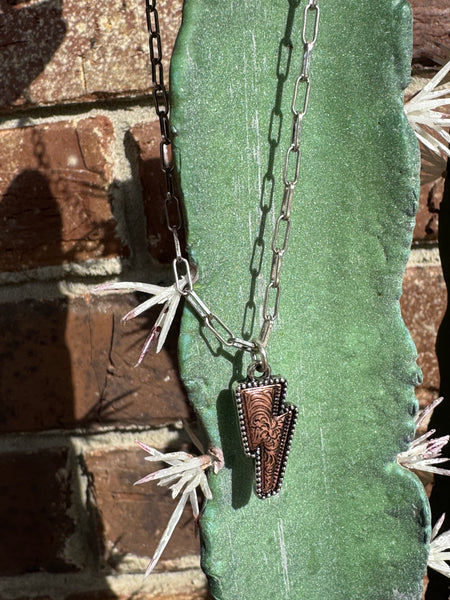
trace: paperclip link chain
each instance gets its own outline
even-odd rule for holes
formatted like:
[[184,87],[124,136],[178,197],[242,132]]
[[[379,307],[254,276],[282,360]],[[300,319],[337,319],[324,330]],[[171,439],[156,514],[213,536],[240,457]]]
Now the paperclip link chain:
[[164,210],[167,228],[172,233],[175,249],[174,269],[177,282],[181,279],[180,271],[183,264],[191,285],[189,265],[187,260],[182,256],[179,238],[179,232],[183,224],[180,202],[174,192],[174,182],[173,177],[174,169],[171,157],[172,144],[169,116],[170,107],[168,95],[164,80],[164,74],[162,60],[162,47],[158,11],[156,5],[156,0],[146,0],[146,15],[149,38],[149,46],[154,107],[159,120],[161,138],[160,145],[160,158],[161,168],[165,176],[165,195]]
[[303,120],[307,112],[310,92],[310,78],[309,73],[312,54],[317,39],[319,23],[319,11],[318,0],[309,0],[305,7],[302,34],[303,51],[301,70],[295,82],[291,106],[292,120],[291,141],[286,153],[283,174],[284,189],[281,209],[274,228],[272,243],[272,261],[269,282],[266,287],[263,308],[263,324],[258,338],[252,342],[235,336],[225,323],[215,314],[208,307],[194,291],[189,262],[182,256],[178,232],[182,226],[182,215],[180,203],[174,192],[173,173],[174,169],[171,157],[171,134],[169,116],[170,105],[163,74],[161,38],[156,0],[146,0],[146,13],[148,32],[154,107],[159,120],[161,134],[160,151],[161,168],[165,175],[165,201],[164,208],[167,228],[172,232],[176,256],[173,262],[173,268],[177,287],[201,319],[205,325],[224,346],[237,348],[251,353],[255,363],[259,361],[258,370],[268,372],[269,368],[265,350],[274,323],[278,316],[281,287],[280,283],[282,263],[287,247],[291,226],[291,210],[294,191],[298,182],[301,160],[301,146]]
[[287,248],[291,226],[291,210],[294,192],[298,182],[301,160],[301,148],[303,119],[307,113],[310,93],[310,77],[309,73],[312,53],[317,40],[320,11],[316,0],[309,0],[304,10],[304,15],[302,35],[303,51],[301,70],[295,82],[291,106],[292,120],[292,129],[290,145],[286,153],[283,174],[284,190],[280,213],[275,224],[271,248],[272,252],[272,260],[270,274],[270,280],[266,288],[263,307],[263,322],[258,340],[262,347],[266,348],[273,325],[278,316],[281,287],[280,281],[283,258]]

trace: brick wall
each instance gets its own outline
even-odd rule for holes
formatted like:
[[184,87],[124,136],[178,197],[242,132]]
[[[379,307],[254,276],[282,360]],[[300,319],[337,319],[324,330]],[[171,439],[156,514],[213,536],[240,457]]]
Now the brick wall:
[[[158,127],[149,96],[150,83],[143,0],[111,0],[105,4],[81,0],[0,0],[0,325],[0,600],[67,600],[140,599],[189,600],[207,598],[206,582],[199,566],[199,544],[187,511],[154,575],[144,582],[141,575],[174,506],[166,492],[155,486],[132,488],[132,482],[147,472],[140,451],[133,448],[136,437],[162,450],[187,443],[179,419],[191,416],[178,373],[175,330],[162,352],[135,370],[134,365],[153,314],[122,326],[119,318],[136,302],[132,297],[91,295],[91,287],[119,275],[125,279],[166,282],[172,243],[165,230],[161,208],[162,179],[159,167]],[[417,394],[424,403],[435,397],[439,383],[434,347],[435,335],[447,301],[437,251],[437,218],[430,208],[439,206],[443,181],[423,190],[411,259],[405,277],[403,311],[417,345],[425,379]],[[429,77],[438,43],[449,44],[450,13],[445,0],[414,0],[416,37],[413,70],[417,77]],[[180,22],[181,0],[160,0],[164,42],[169,54]]]
[[[438,245],[439,206],[443,196],[444,186],[444,176],[439,179],[422,186],[411,254],[404,279],[401,303],[402,311],[405,322],[412,335],[418,351],[418,362],[423,372],[423,382],[416,391],[422,406],[439,395],[439,371],[435,351],[435,346],[437,331],[445,312],[447,303],[447,293],[440,263]],[[413,79],[405,95],[407,99],[435,73],[439,63],[446,59],[445,48],[450,48],[450,7],[447,0],[411,0],[414,21],[413,28],[414,37],[412,71]]]
[[[41,0],[0,2],[0,327],[0,599],[83,600],[110,598],[198,599],[207,597],[205,579],[199,567],[199,542],[187,510],[154,575],[144,582],[141,576],[174,507],[165,489],[131,484],[147,472],[142,453],[133,443],[137,438],[161,449],[186,443],[179,419],[192,416],[178,375],[175,334],[162,352],[138,368],[134,367],[150,316],[121,326],[120,319],[136,300],[129,296],[91,295],[90,288],[117,275],[138,280],[166,281],[171,249],[162,218],[161,203],[162,179],[159,166],[158,126],[149,95],[150,85],[144,1]],[[162,1],[163,41],[170,54],[180,20],[181,0]]]

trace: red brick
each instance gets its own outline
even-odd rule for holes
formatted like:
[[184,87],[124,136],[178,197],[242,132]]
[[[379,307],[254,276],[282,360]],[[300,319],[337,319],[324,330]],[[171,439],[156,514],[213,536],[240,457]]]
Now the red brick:
[[[174,247],[172,234],[167,228],[164,208],[165,188],[165,177],[161,169],[160,156],[160,142],[161,138],[159,121],[143,123],[131,128],[130,132],[137,149],[140,182],[142,187],[144,207],[146,219],[147,243],[150,254],[161,263],[167,263],[174,259]],[[185,244],[184,231],[180,231],[180,240],[183,248]],[[173,215],[175,223],[177,215]]]
[[0,326],[2,333],[0,345],[0,431],[32,431],[56,428],[113,423],[165,424],[191,415],[179,377],[176,355],[177,337],[176,324],[163,350],[158,354],[150,353],[139,368],[134,367],[151,323],[158,313],[130,321],[125,327],[119,319],[138,302],[135,298],[115,295],[108,298],[96,297],[47,302],[31,301],[3,305],[0,314]]
[[[132,597],[132,600],[214,600],[206,588],[192,593],[172,594],[174,593],[162,594],[155,597],[154,592],[139,592],[133,591],[131,595],[126,593],[118,595],[114,592],[108,589],[97,591],[71,594],[64,599],[67,600],[130,600]],[[40,598],[36,599],[34,596],[32,599],[17,599],[20,600],[41,600]],[[44,600],[54,600],[45,598]]]
[[[155,597],[155,591],[136,591],[134,587],[130,592],[119,593],[107,588],[105,583],[105,588],[73,593],[68,592],[64,600],[156,600],[214,600],[207,589],[199,589],[190,593],[175,594],[172,592],[162,593]],[[35,596],[21,596],[13,600],[61,600],[61,595],[58,591],[55,595]],[[102,581],[98,579],[97,587],[102,585]],[[190,582],[186,585],[191,588],[193,587]],[[67,587],[70,589],[70,580]],[[0,600],[4,599],[0,595]],[[11,600],[9,595],[8,600]]]
[[12,271],[41,266],[126,254],[125,249],[115,233],[116,223],[112,213],[109,192],[113,177],[112,169],[114,136],[112,125],[107,118],[99,116],[78,121],[66,121],[30,127],[0,131],[0,270]]
[[[161,464],[154,465],[144,460],[146,453],[140,449],[131,447],[128,451],[118,450],[90,452],[85,458],[87,467],[93,478],[98,511],[103,525],[106,547],[115,549],[109,562],[114,561],[114,553],[119,557],[124,553],[133,553],[139,556],[151,556],[155,550],[158,542],[176,505],[177,500],[172,500],[169,489],[157,486],[155,482],[134,486],[133,482],[155,469],[161,468]],[[199,554],[199,540],[195,536],[195,529],[190,504],[182,517],[157,567],[160,570],[164,568],[164,559],[172,559]]]
[[428,64],[432,60],[435,55],[443,55],[439,45],[450,46],[450,8],[448,0],[410,0],[413,11],[413,61]]
[[5,431],[46,429],[63,426],[64,423],[73,422],[72,382],[70,356],[65,343],[65,329],[67,314],[67,301],[47,302],[28,301],[3,305],[0,315],[2,334],[0,346],[0,396],[2,400],[0,408],[0,430]]
[[[36,596],[33,595],[33,597],[27,596],[21,596],[17,598],[14,598],[14,600],[56,600],[55,596],[46,595],[42,595]],[[3,600],[3,599],[4,598],[0,599]]]
[[19,575],[32,572],[44,571],[55,573],[74,571],[76,567],[64,558],[64,549],[67,538],[74,532],[75,524],[67,512],[71,505],[72,486],[67,469],[67,448],[58,448],[49,450],[42,450],[38,453],[8,453],[0,455],[0,528],[2,533],[0,537],[0,576]]
[[413,242],[422,244],[424,243],[437,242],[438,228],[438,213],[440,204],[442,200],[444,184],[444,178],[441,178],[432,183],[423,185],[421,187],[418,211],[416,217],[416,222],[413,237]]
[[[87,0],[49,0],[32,3],[3,3],[0,15],[3,42],[0,48],[0,109],[5,110],[14,106],[53,104],[118,96],[141,95],[149,90],[151,83],[150,77],[145,12],[145,3],[138,0],[112,0],[106,3],[98,3]],[[181,0],[161,0],[160,4],[160,18],[166,70],[180,20]]]
[[[69,593],[65,598],[65,600],[121,600],[120,596],[111,590],[106,588],[101,590],[86,591],[84,592]],[[125,594],[122,600],[130,600],[130,594]],[[135,593],[131,596],[134,600]],[[147,600],[144,594],[143,600]],[[140,600],[138,595],[136,600]],[[34,600],[33,598],[28,600]]]
[[445,284],[440,266],[409,267],[406,271],[403,283],[403,294],[401,300],[401,305],[403,317],[418,351],[418,363],[423,372],[424,379],[422,384],[417,389],[417,395],[420,401],[425,404],[436,398],[439,390],[439,371],[435,351],[436,335],[446,309],[447,297]]
[[[139,303],[134,295],[114,295],[107,297],[91,297],[89,301],[78,299],[71,302],[67,325],[66,339],[72,358],[75,404],[78,408],[76,418],[90,422],[109,423],[134,423],[162,425],[181,418],[189,418],[191,412],[178,374],[177,345],[179,319],[175,322],[164,347],[160,353],[150,352],[139,367],[135,368],[142,346],[160,310],[160,306],[142,316],[123,325],[120,318]],[[90,398],[93,403],[89,408],[85,398]]]
[[[120,597],[114,592],[109,589],[104,589],[102,590],[89,591],[83,592],[71,593],[67,596],[66,596],[65,600],[119,600]],[[127,594],[125,599],[129,600],[130,596],[131,595]]]
[[[413,241],[420,244],[433,242],[437,242],[439,220],[438,215],[441,202],[443,197],[447,163],[446,159],[442,159],[442,176],[429,183],[423,184],[420,189],[419,205],[413,237]],[[423,175],[427,172],[427,166],[423,161],[422,166]],[[439,108],[444,112],[450,112],[445,105]]]

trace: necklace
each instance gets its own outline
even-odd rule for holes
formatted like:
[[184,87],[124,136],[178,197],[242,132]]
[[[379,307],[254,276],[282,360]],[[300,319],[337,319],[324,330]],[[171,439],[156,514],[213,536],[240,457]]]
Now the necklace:
[[[310,93],[310,67],[313,50],[317,40],[319,21],[319,11],[318,0],[308,0],[304,10],[302,37],[303,52],[300,72],[295,82],[291,106],[292,128],[290,144],[286,152],[283,171],[283,194],[280,211],[274,226],[271,245],[272,257],[269,280],[265,288],[263,307],[263,321],[259,335],[251,341],[237,337],[217,314],[213,313],[194,290],[195,270],[182,255],[178,233],[182,226],[180,200],[175,196],[173,176],[174,169],[171,159],[171,134],[169,118],[170,105],[163,74],[161,38],[156,0],[146,0],[146,11],[148,31],[154,106],[159,120],[161,136],[160,149],[161,167],[165,175],[166,188],[164,209],[167,227],[173,236],[175,256],[172,264],[175,282],[171,293],[185,298],[204,326],[208,328],[223,346],[247,352],[252,356],[246,379],[236,384],[235,397],[244,452],[255,460],[256,482],[256,494],[263,499],[278,493],[281,488],[298,413],[296,406],[286,404],[287,382],[282,376],[272,376],[267,354],[269,338],[279,312],[282,263],[287,248],[291,226],[291,212],[294,193],[299,178],[303,121],[307,112]],[[163,323],[169,312],[174,310],[167,296],[163,298],[166,303],[144,346],[140,361],[154,338],[160,334],[163,343],[166,333]],[[157,294],[147,286],[150,293]]]

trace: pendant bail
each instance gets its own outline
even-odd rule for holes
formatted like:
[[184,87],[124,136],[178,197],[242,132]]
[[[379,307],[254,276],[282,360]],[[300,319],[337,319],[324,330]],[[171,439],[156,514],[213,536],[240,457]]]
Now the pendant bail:
[[266,348],[260,340],[254,340],[254,348],[251,352],[253,362],[249,366],[247,370],[247,375],[249,379],[255,379],[255,371],[261,373],[261,377],[269,378],[271,375],[271,368],[268,362]]

